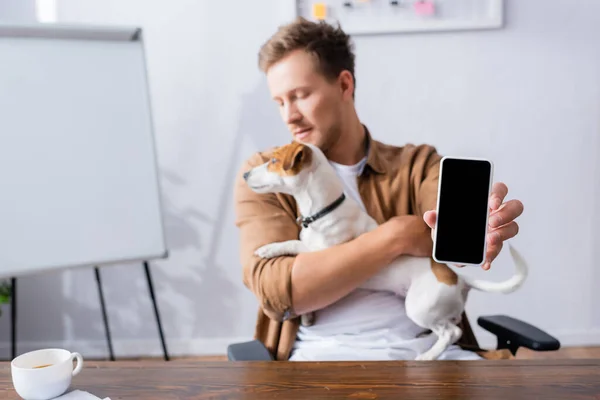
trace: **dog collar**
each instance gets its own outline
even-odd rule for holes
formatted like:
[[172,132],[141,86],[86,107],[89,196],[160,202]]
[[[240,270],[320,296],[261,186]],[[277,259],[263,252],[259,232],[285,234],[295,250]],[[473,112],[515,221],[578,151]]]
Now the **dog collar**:
[[311,216],[307,217],[303,217],[301,216],[297,218],[297,222],[302,224],[304,228],[308,227],[311,223],[321,218],[334,210],[342,204],[345,199],[345,193],[341,193],[343,194],[332,203],[317,213]]

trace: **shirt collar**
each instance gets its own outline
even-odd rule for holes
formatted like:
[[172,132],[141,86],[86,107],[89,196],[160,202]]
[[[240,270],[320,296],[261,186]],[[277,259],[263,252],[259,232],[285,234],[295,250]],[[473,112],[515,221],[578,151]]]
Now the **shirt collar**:
[[376,173],[381,174],[385,174],[386,170],[384,165],[382,161],[381,155],[379,149],[379,143],[373,139],[367,127],[363,125],[365,132],[367,144],[367,160],[366,164]]

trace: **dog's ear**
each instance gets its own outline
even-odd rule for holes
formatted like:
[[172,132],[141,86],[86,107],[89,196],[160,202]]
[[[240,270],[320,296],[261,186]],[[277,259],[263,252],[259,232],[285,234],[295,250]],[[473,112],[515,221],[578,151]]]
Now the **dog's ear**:
[[290,153],[284,158],[283,168],[286,172],[292,170],[295,166],[299,166],[304,159],[309,149],[308,147],[300,143],[297,142],[291,145]]

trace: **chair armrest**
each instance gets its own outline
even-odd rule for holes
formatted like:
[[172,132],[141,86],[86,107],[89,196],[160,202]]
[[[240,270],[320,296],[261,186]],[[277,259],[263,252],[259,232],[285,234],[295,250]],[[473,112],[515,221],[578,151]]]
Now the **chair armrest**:
[[534,326],[514,318],[502,315],[497,315],[493,316],[483,316],[478,318],[478,324],[491,333],[497,336],[498,342],[498,349],[509,349],[514,356],[519,346],[538,351],[547,351],[558,350],[560,347],[560,342],[555,338],[545,332]]
[[227,347],[228,361],[273,361],[273,357],[263,343],[258,340],[254,340],[252,341],[232,344]]

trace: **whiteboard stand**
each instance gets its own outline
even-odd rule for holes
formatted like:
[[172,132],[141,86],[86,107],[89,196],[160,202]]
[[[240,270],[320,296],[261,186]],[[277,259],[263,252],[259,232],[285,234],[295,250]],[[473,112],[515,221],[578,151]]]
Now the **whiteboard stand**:
[[17,294],[16,278],[12,277],[11,280],[11,353],[12,357],[11,360],[16,357],[16,292]]
[[109,357],[110,361],[115,361],[114,352],[112,344],[112,339],[109,326],[103,290],[101,281],[100,270],[98,266],[95,266],[94,269],[97,286],[101,308],[102,315],[107,343],[109,353]]
[[[160,340],[163,353],[163,358],[166,362],[170,360],[158,307],[151,273],[148,260],[143,262],[147,284],[152,304]],[[102,315],[110,361],[115,361],[115,357],[113,348],[104,295],[102,286],[99,266],[94,266],[95,278],[97,286]],[[11,278],[11,360],[17,356],[16,328],[17,314],[17,294],[17,277]]]
[[4,246],[0,258],[0,277],[11,278],[11,356],[17,357],[17,278],[30,274],[94,266],[96,281],[110,359],[115,360],[99,266],[127,262],[142,262],[165,360],[169,359],[148,260],[167,258],[168,254],[164,232],[152,115],[142,30],[137,27],[111,27],[51,24],[13,25],[0,24],[0,88],[0,109],[11,110],[0,119],[0,180],[7,189],[0,199],[0,241]]
[[164,360],[169,362],[169,355],[167,351],[162,325],[157,305],[151,273],[148,262],[144,261],[144,266],[146,277],[149,289],[149,293],[152,301],[155,317],[160,338],[163,351]]
[[[145,275],[154,312],[163,352],[163,357],[165,361],[169,361],[170,359],[167,349],[163,329],[157,304],[151,272],[149,267],[149,263],[146,261],[142,264],[144,265]],[[109,355],[110,361],[115,361],[114,353],[106,309],[99,268],[96,265],[95,270],[95,274],[101,307]]]

